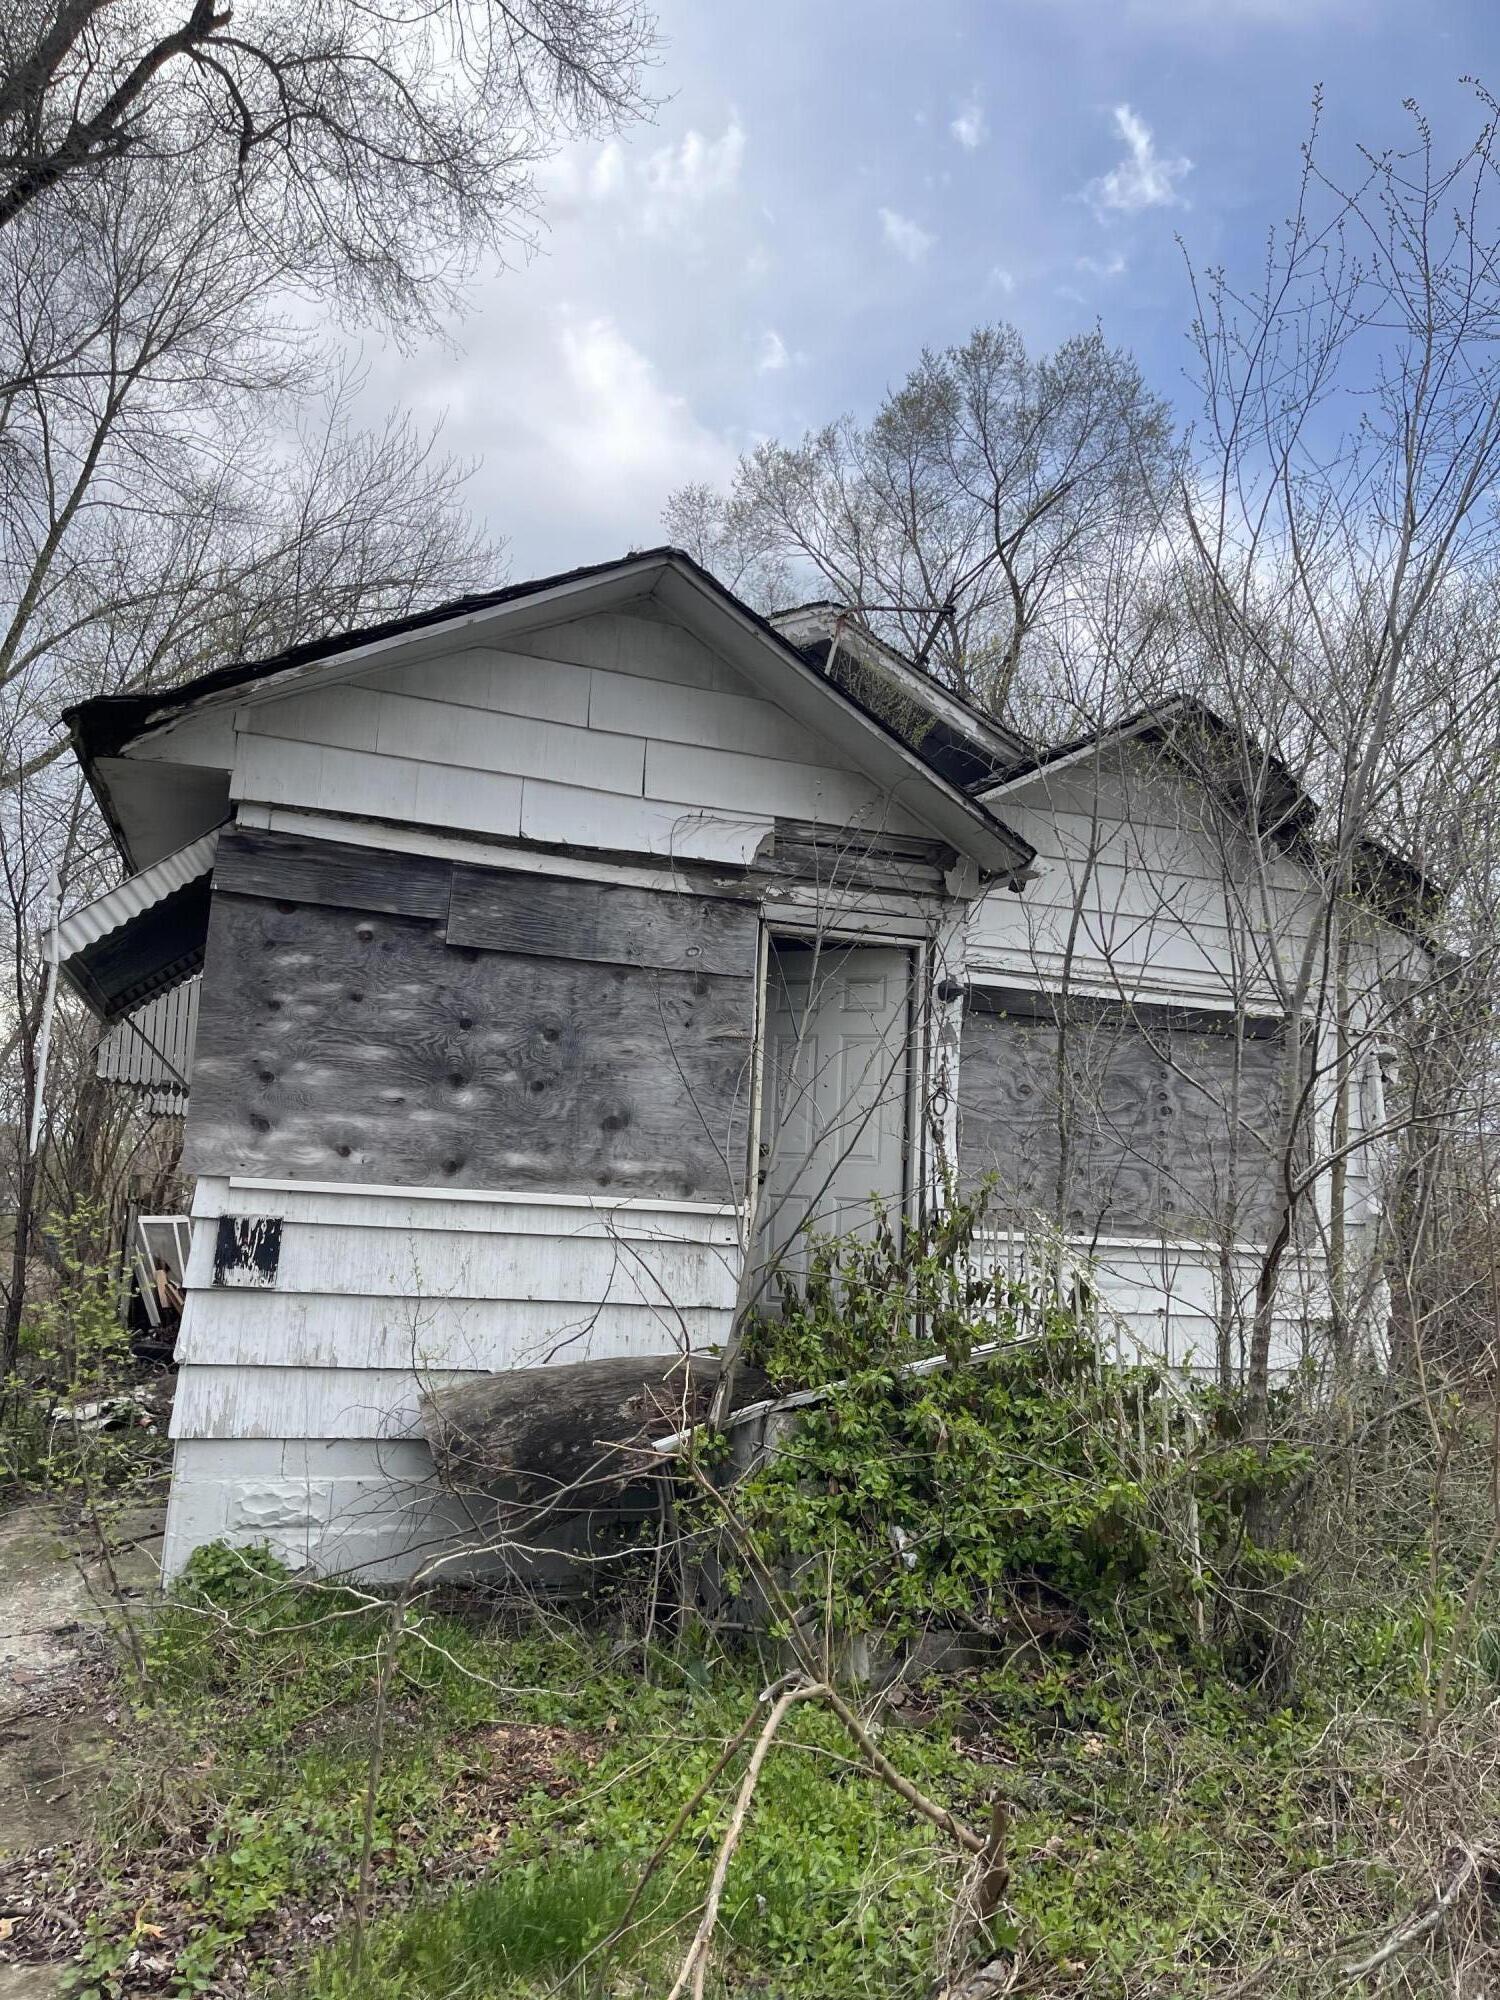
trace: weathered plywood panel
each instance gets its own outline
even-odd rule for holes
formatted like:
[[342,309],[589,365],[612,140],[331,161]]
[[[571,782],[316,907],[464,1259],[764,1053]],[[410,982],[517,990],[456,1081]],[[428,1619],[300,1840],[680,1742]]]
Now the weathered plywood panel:
[[721,898],[686,896],[601,883],[513,874],[461,864],[454,866],[447,936],[452,944],[528,955],[753,979],[757,965],[758,921],[756,906]]
[[447,916],[453,867],[443,859],[232,826],[221,834],[215,860],[214,882],[220,890],[279,901],[315,902],[343,909],[434,918]]
[[188,1171],[373,1183],[590,1192],[602,1188],[695,1200],[735,1199],[753,1024],[753,981],[451,949],[437,925],[413,918],[300,906],[284,909],[222,893],[214,899],[185,1162]]
[[1072,1229],[1155,1235],[1218,1233],[1251,1238],[1263,1230],[1274,1193],[1267,1142],[1274,1123],[1282,1057],[1280,1039],[1237,1040],[1232,1030],[1220,1034],[1175,1024],[1165,1012],[1070,1020],[1064,1032],[1040,1010],[1032,1018],[972,1009],[964,1020],[959,1083],[960,1171],[970,1185],[991,1172],[998,1177],[997,1205],[1004,1212],[1041,1211]]

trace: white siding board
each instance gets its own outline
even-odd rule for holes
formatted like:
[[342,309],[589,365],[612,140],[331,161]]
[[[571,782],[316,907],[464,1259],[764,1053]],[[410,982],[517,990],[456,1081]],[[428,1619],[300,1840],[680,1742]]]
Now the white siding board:
[[669,619],[647,613],[620,611],[567,622],[526,635],[525,648],[528,653],[610,671],[728,693],[751,695],[754,689],[740,675],[692,633]]
[[520,831],[524,838],[585,848],[662,856],[682,860],[707,860],[747,865],[775,824],[770,812],[736,813],[653,800],[642,800],[529,778],[523,784]]
[[378,746],[382,752],[438,765],[508,773],[517,776],[539,776],[609,792],[641,795],[645,750],[644,740],[528,718],[494,714],[386,693],[372,697],[379,709]]
[[232,711],[225,709],[188,718],[130,748],[130,757],[153,761],[163,761],[227,771],[232,765],[234,753],[234,719]]
[[588,717],[590,727],[689,745],[736,750],[756,755],[805,761],[810,747],[823,749],[831,766],[846,762],[831,745],[818,744],[803,725],[765,699],[694,689],[628,675],[601,671],[592,675]]
[[[415,1296],[432,1302],[500,1299],[574,1304],[637,1300],[648,1305],[725,1308],[734,1302],[737,1252],[694,1243],[628,1243],[596,1238],[486,1235],[468,1230],[428,1230],[410,1238],[389,1229],[284,1224],[276,1289],[284,1293],[407,1298]],[[189,1288],[211,1289],[214,1230],[194,1229],[187,1278]]]
[[651,740],[647,746],[645,782],[647,796],[686,805],[702,805],[803,818],[835,825],[857,824],[894,832],[923,832],[925,826],[861,774],[812,764]]
[[176,1352],[179,1365],[293,1366],[349,1368],[494,1370],[548,1366],[593,1359],[705,1349],[723,1342],[729,1331],[731,1312],[704,1308],[676,1309],[627,1301],[598,1306],[493,1300],[454,1302],[425,1298],[321,1297],[237,1288],[189,1293]]
[[409,821],[510,836],[520,834],[521,781],[514,776],[477,771],[460,773],[401,758],[242,734],[231,784],[232,798],[270,805],[283,804],[336,813]]
[[414,666],[386,668],[366,674],[355,684],[361,688],[445,704],[579,725],[588,724],[590,669],[563,661],[542,660],[508,650],[476,647]]
[[237,727],[242,733],[348,749],[374,751],[377,747],[377,705],[366,692],[352,684],[340,684],[282,697],[274,701],[246,705],[237,715]]
[[476,1371],[440,1372],[426,1379],[410,1369],[312,1369],[296,1367],[245,1367],[196,1364],[178,1371],[170,1435],[175,1439],[286,1439],[301,1438],[371,1439],[413,1437],[420,1433],[419,1401],[425,1387],[465,1379]]
[[276,1215],[299,1224],[355,1226],[408,1234],[424,1230],[565,1238],[609,1238],[632,1243],[702,1243],[732,1250],[737,1240],[735,1216],[694,1210],[634,1207],[627,1203],[597,1205],[460,1199],[381,1192],[273,1188],[206,1178],[199,1180],[192,1211],[196,1217]]
[[519,832],[524,784],[512,776],[486,771],[422,764],[417,765],[414,817],[420,824],[507,834]]

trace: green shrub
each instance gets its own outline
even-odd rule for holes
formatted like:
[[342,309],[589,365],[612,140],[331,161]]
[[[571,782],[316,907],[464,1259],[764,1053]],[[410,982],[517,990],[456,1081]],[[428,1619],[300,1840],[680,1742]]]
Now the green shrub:
[[[983,1268],[972,1255],[984,1197],[952,1205],[929,1226],[896,1232],[884,1217],[872,1238],[816,1240],[804,1284],[782,1281],[781,1310],[752,1326],[746,1350],[780,1391],[824,1390],[761,1466],[724,1496],[745,1545],[808,1602],[824,1606],[838,1629],[906,1636],[930,1622],[989,1628],[1003,1622],[1022,1597],[1033,1611],[1038,1599],[1085,1621],[1108,1615],[1181,1633],[1201,1629],[1194,1611],[1218,1552],[1233,1547],[1241,1575],[1252,1562],[1261,1586],[1286,1577],[1292,1559],[1247,1545],[1244,1522],[1253,1497],[1283,1488],[1304,1464],[1304,1454],[1280,1445],[1267,1452],[1242,1440],[1233,1403],[1152,1369],[1105,1363],[1087,1310]],[[922,1371],[913,1364],[937,1353],[942,1365]]]

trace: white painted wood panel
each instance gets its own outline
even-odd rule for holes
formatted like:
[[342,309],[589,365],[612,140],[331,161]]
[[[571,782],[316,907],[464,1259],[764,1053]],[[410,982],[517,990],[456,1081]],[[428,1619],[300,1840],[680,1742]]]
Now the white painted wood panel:
[[426,1388],[464,1379],[476,1371],[436,1371],[425,1377],[410,1369],[360,1369],[194,1365],[179,1370],[170,1432],[173,1439],[396,1439],[418,1436],[420,1429],[419,1402]]
[[770,812],[735,812],[630,798],[529,778],[523,782],[519,829],[524,838],[599,850],[669,857],[681,860],[718,860],[746,865],[775,826]]
[[249,1181],[204,1177],[197,1183],[192,1210],[194,1217],[276,1215],[301,1224],[356,1226],[407,1233],[423,1230],[569,1238],[609,1238],[636,1243],[702,1243],[732,1250],[737,1240],[735,1216],[700,1208],[676,1210],[665,1203],[598,1202],[510,1201],[479,1196],[469,1201],[449,1193],[426,1195],[398,1190],[274,1187]]
[[490,771],[451,771],[403,757],[386,757],[362,750],[337,750],[318,743],[293,743],[266,736],[240,736],[229,796],[263,805],[292,805],[381,819],[411,820],[427,826],[448,826],[484,833],[518,835],[521,829],[521,779]]
[[[434,1302],[475,1299],[530,1300],[568,1304],[639,1301],[646,1304],[723,1308],[734,1301],[737,1252],[697,1243],[626,1242],[600,1238],[483,1234],[466,1229],[428,1230],[409,1238],[394,1229],[289,1223],[283,1229],[276,1290],[288,1293],[428,1299]],[[187,1279],[190,1288],[211,1288],[214,1231],[207,1227],[194,1230]]]
[[452,705],[581,725],[588,725],[590,669],[560,660],[544,660],[501,649],[474,647],[410,668],[385,668],[361,676],[358,687]]
[[234,746],[234,719],[232,711],[226,708],[201,715],[183,719],[167,730],[131,747],[129,756],[145,760],[170,762],[211,769],[227,770],[232,766]]
[[246,705],[236,715],[236,728],[242,733],[371,752],[377,749],[378,706],[367,691],[352,683],[345,683]]
[[845,761],[834,747],[811,736],[805,727],[765,699],[695,689],[620,673],[597,671],[592,676],[587,717],[591,728],[710,748],[732,749],[756,755],[806,761],[812,750],[836,767]]
[[835,825],[855,825],[892,832],[924,832],[923,824],[858,772],[652,740],[647,745],[645,786],[648,797],[676,802],[790,816]]
[[636,608],[572,621],[526,635],[525,648],[528,653],[611,671],[727,693],[749,695],[754,692],[745,679],[695,636],[669,618]]
[[727,1339],[731,1315],[727,1309],[678,1309],[636,1302],[573,1306],[501,1300],[437,1301],[427,1298],[323,1297],[239,1288],[189,1292],[176,1351],[179,1364],[407,1369],[495,1370],[555,1366],[592,1359],[706,1349]]
[[645,740],[529,718],[495,714],[399,695],[386,694],[369,697],[378,707],[378,747],[383,754],[398,755],[445,767],[503,772],[518,776],[541,776],[602,791],[641,795]]

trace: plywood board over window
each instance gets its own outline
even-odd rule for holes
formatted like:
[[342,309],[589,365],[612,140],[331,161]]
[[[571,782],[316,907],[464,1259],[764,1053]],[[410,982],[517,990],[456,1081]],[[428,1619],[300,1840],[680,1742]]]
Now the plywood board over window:
[[215,886],[185,1162],[190,1170],[379,1185],[627,1193],[723,1203],[741,1193],[757,952],[756,910],[729,900],[647,892],[533,878],[422,860],[402,885],[408,857],[380,854],[374,887],[362,883],[352,855],[297,841],[275,855],[276,834],[239,835],[222,854]]
[[1279,1022],[1152,1006],[1128,1007],[999,988],[975,989],[964,1022],[959,1086],[961,1176],[968,1186],[993,1175],[996,1215],[1012,1221],[1043,1215],[1069,1230],[1111,1236],[1224,1236],[1250,1240],[1263,1233],[1275,1194],[1274,1137],[1284,1046]]

